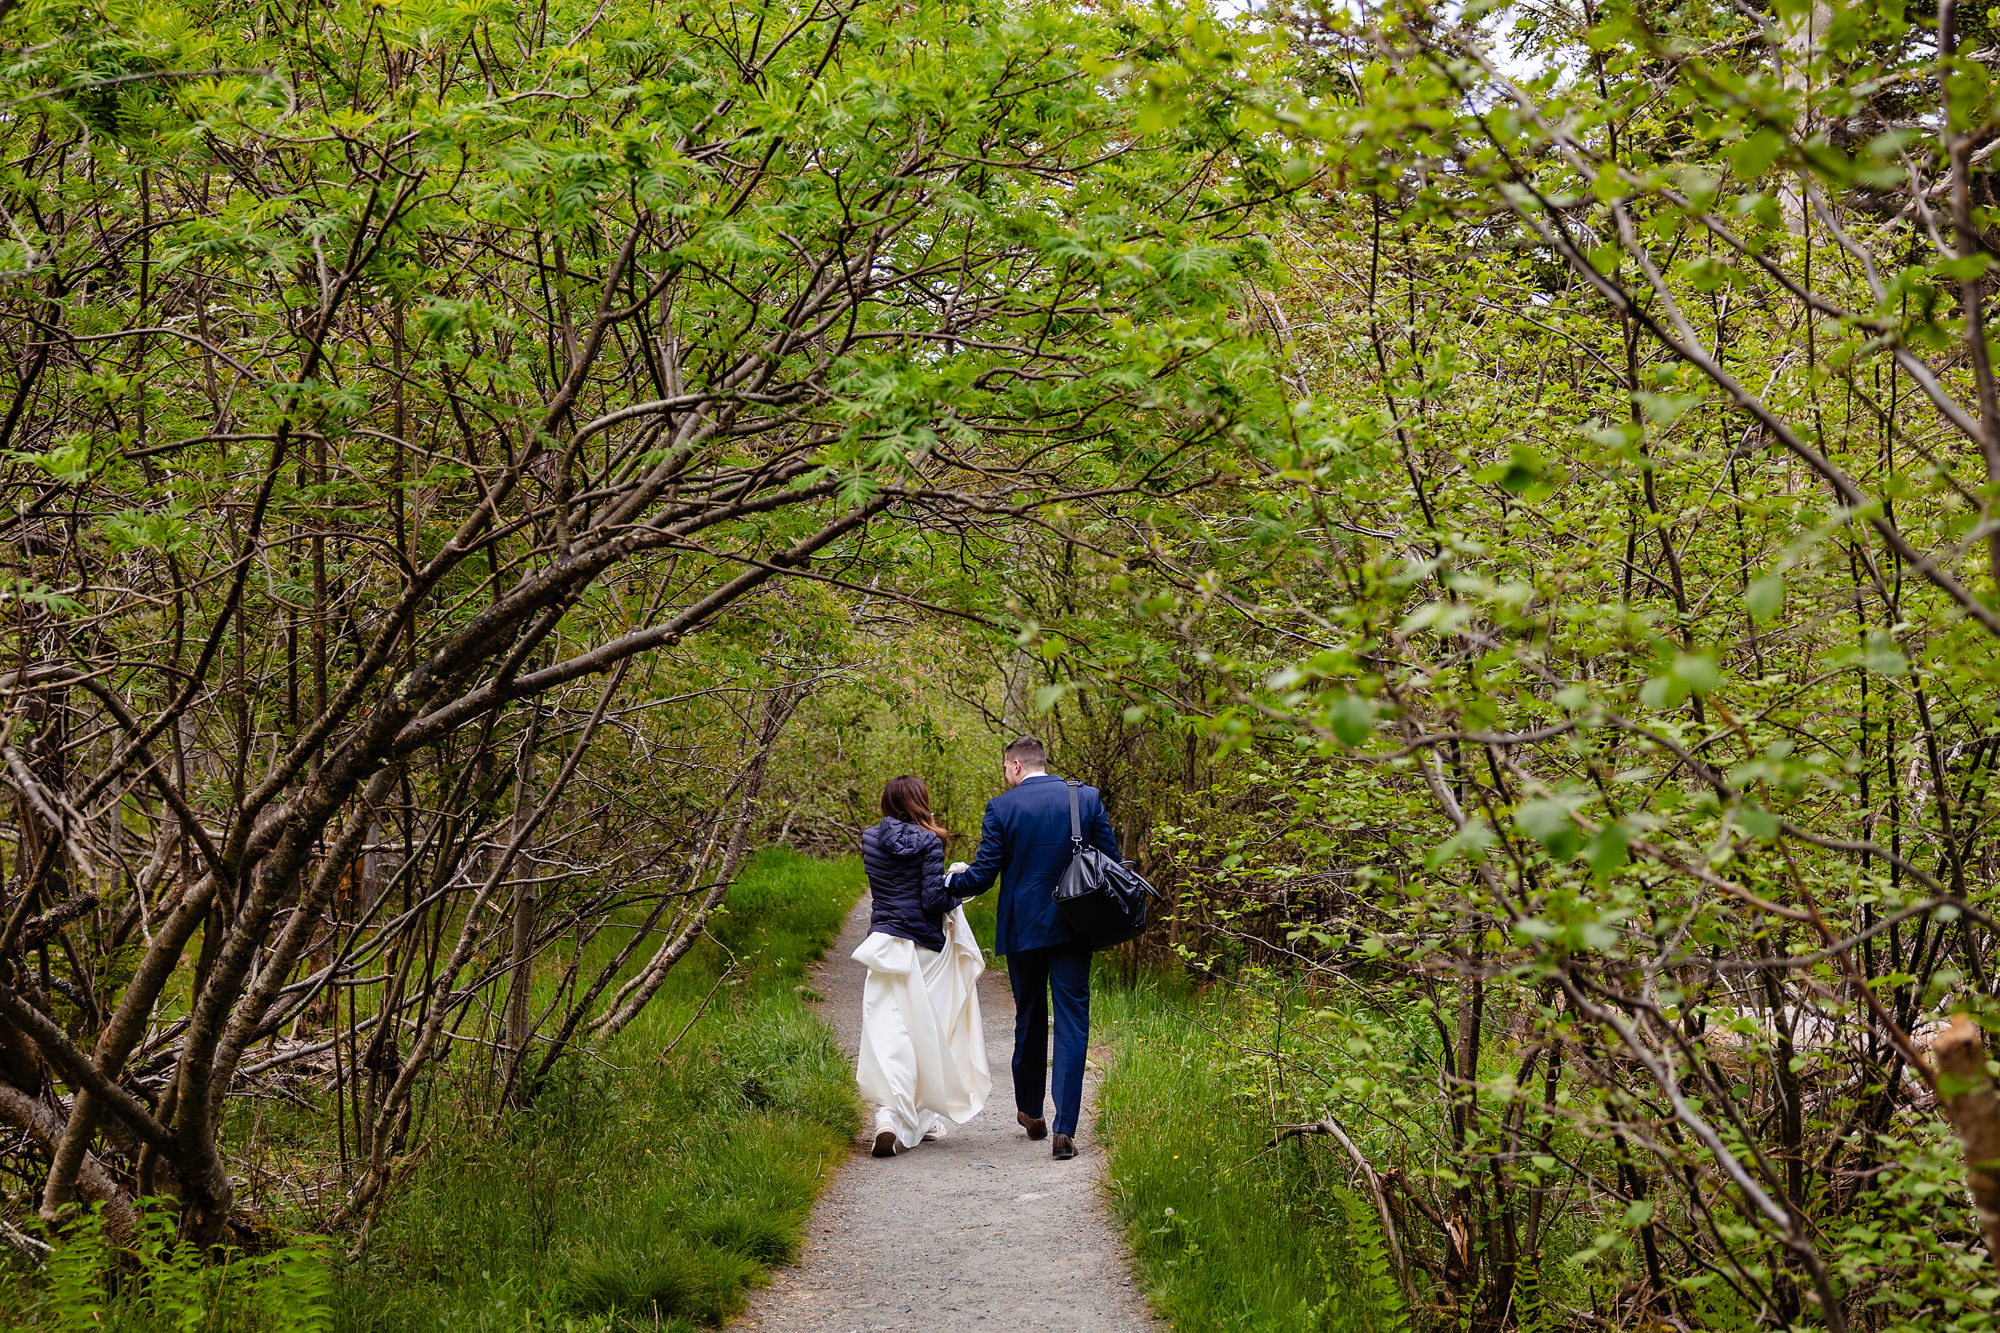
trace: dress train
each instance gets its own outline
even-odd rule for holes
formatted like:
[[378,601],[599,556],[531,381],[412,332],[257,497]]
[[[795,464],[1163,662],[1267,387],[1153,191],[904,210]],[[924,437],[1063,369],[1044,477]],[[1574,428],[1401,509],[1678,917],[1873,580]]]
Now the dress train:
[[903,1149],[916,1146],[925,1136],[944,1137],[949,1123],[964,1124],[979,1113],[992,1086],[976,984],[985,964],[962,908],[955,908],[944,922],[946,941],[943,951],[924,950],[908,939],[872,932],[851,956],[867,967],[857,1081],[862,1097],[877,1109],[875,1132],[892,1131]]

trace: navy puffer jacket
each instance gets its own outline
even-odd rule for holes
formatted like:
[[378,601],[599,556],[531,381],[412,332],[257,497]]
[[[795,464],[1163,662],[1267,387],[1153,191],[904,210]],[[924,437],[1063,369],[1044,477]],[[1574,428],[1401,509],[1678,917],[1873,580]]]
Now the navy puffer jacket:
[[873,900],[870,930],[912,940],[922,948],[938,951],[944,948],[943,920],[956,903],[944,886],[944,843],[935,833],[889,816],[862,833],[862,854]]

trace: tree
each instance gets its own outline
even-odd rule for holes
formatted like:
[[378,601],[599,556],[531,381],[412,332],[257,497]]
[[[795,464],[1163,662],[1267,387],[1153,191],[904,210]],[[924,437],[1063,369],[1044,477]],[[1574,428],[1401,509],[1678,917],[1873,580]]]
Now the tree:
[[[720,900],[743,850],[766,756],[796,703],[843,660],[836,590],[925,544],[1091,495],[1189,485],[1229,422],[1219,383],[1240,337],[1220,282],[1264,253],[1243,228],[1233,126],[1135,131],[1114,84],[1133,29],[1059,9],[813,3],[706,10],[637,5],[188,7],[137,14],[33,3],[8,10],[6,402],[10,638],[5,757],[18,835],[0,937],[0,1115],[36,1140],[49,1221],[81,1192],[127,1226],[134,1193],[171,1189],[201,1240],[221,1235],[234,1202],[223,1133],[229,1091],[280,1059],[330,1051],[360,1152],[347,1211],[379,1207],[423,1080],[472,1006],[501,995],[565,931],[579,936],[555,1012],[502,1019],[507,1095],[533,1095],[525,1053],[541,1020],[555,1028],[538,1072],[572,1039],[629,1021]],[[585,839],[589,855],[550,867],[535,842],[577,836],[612,793],[648,836]],[[626,773],[652,739],[679,739],[690,774],[661,794]],[[584,938],[613,925],[631,934],[595,982],[576,975]],[[247,1065],[249,1051],[302,1024],[333,1030]],[[633,973],[634,949],[665,920],[667,942]]]
[[[1280,245],[1292,278],[1255,295],[1290,405],[1243,433],[1237,484],[1145,513],[1143,554],[1086,566],[1130,611],[1120,626],[1055,618],[1068,675],[1237,756],[1178,838],[1184,863],[1178,924],[1203,967],[1264,961],[1346,997],[1308,1065],[1328,1116],[1374,1152],[1440,1309],[1491,1328],[1589,1306],[1624,1324],[1987,1327],[1994,1292],[1956,1146],[1933,1098],[1982,1097],[1981,1142],[1992,1095],[1934,1072],[1926,1046],[1954,1011],[1995,1023],[1992,806],[1995,608],[1990,140],[1994,127],[1985,17],[1850,4],[1750,8],[1408,4],[1293,17],[1292,65],[1243,120],[1316,155],[1320,173]],[[1168,121],[1247,39],[1191,28],[1148,77],[1155,114]],[[1102,550],[1126,521],[1108,513],[1081,534]],[[1587,1257],[1563,1269],[1547,1262],[1555,1235]]]

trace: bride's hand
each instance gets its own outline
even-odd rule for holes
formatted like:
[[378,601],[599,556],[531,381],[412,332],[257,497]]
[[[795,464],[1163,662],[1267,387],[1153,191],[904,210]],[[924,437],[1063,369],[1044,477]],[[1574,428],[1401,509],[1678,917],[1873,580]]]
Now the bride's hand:
[[958,861],[951,864],[945,873],[948,876],[954,876],[967,870],[970,868],[968,863],[962,861]]

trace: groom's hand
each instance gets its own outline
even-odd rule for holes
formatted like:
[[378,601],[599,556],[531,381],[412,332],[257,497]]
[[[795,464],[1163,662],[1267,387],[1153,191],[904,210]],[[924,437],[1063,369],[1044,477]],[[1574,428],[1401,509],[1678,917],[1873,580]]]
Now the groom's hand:
[[970,868],[968,863],[961,861],[956,861],[949,866],[946,872],[947,877],[953,876]]

